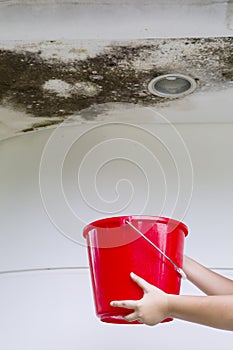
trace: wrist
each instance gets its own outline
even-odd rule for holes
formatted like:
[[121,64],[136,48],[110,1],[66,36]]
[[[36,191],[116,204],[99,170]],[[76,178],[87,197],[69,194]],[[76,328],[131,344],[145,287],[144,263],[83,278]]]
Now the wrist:
[[183,268],[184,270],[188,268],[190,266],[191,262],[191,260],[188,256],[184,255],[183,258]]
[[178,301],[180,297],[180,295],[168,294],[167,302],[168,308],[168,317],[176,318]]

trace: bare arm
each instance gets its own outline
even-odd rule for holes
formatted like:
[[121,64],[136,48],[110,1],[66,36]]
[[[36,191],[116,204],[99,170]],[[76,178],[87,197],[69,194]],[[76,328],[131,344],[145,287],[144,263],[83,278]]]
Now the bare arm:
[[142,299],[138,300],[133,300],[115,301],[111,302],[111,306],[132,309],[132,312],[124,318],[130,322],[137,320],[148,325],[155,325],[168,317],[172,317],[216,328],[233,331],[233,295],[201,296],[168,295],[156,287],[150,284],[135,274],[131,274],[131,278],[143,289],[144,295]]
[[233,331],[233,295],[203,296],[183,296],[169,295],[169,312],[170,316],[175,318],[220,329]]
[[226,295],[233,294],[233,281],[221,275],[214,272],[207,268],[190,258],[186,256],[184,256],[183,268],[187,276],[188,280],[189,280],[207,295]]

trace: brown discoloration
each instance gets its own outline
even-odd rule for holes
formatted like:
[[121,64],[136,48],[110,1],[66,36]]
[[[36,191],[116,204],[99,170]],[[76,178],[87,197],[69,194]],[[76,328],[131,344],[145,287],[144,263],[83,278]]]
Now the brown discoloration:
[[63,121],[61,120],[46,120],[48,121],[44,121],[40,123],[33,123],[31,127],[23,129],[22,132],[26,132],[33,131],[38,129],[43,128],[50,126],[57,125],[55,124],[59,124]]
[[[119,43],[95,56],[84,59],[73,59],[66,62],[55,58],[47,59],[42,58],[42,52],[39,46],[37,52],[31,52],[25,49],[21,51],[5,50],[0,50],[0,100],[3,105],[12,107],[17,110],[24,111],[32,116],[53,118],[62,117],[61,120],[79,111],[87,109],[95,104],[102,104],[115,102],[139,104],[145,106],[160,104],[169,100],[152,95],[148,92],[147,87],[150,80],[158,75],[177,72],[191,75],[198,83],[197,91],[214,88],[225,88],[228,82],[233,79],[233,60],[232,50],[233,38],[207,38],[205,39],[169,39],[165,40],[159,39],[147,40],[146,44],[142,42]],[[99,87],[98,92],[94,95],[76,94],[74,88],[67,97],[62,97],[52,91],[45,90],[43,86],[47,81],[56,79],[63,81],[73,86],[80,82],[95,84]],[[31,128],[44,127],[49,124],[33,126]],[[79,53],[81,49],[74,47],[73,51]]]

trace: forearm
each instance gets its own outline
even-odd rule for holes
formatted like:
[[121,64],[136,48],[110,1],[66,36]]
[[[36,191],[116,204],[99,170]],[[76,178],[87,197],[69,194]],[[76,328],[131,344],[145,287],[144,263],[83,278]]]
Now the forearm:
[[175,318],[220,329],[229,330],[233,331],[233,295],[215,296],[191,296],[169,295],[169,316]]
[[186,256],[184,256],[183,268],[186,274],[188,279],[201,290],[208,295],[233,295],[233,281],[225,277],[214,272]]

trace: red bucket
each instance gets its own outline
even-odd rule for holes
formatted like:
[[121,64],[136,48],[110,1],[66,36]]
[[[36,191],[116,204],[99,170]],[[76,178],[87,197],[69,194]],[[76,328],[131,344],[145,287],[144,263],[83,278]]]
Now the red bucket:
[[[136,300],[142,298],[143,292],[141,288],[130,279],[130,272],[134,272],[151,284],[170,294],[179,294],[181,281],[182,276],[178,270],[182,270],[184,239],[188,232],[188,227],[181,222],[169,218],[148,216],[122,216],[102,219],[91,223],[84,228],[83,235],[87,239],[88,254],[96,313],[102,322],[128,324],[123,317],[133,311],[122,308],[111,307],[109,303],[113,300]],[[167,318],[163,322],[173,320]]]

